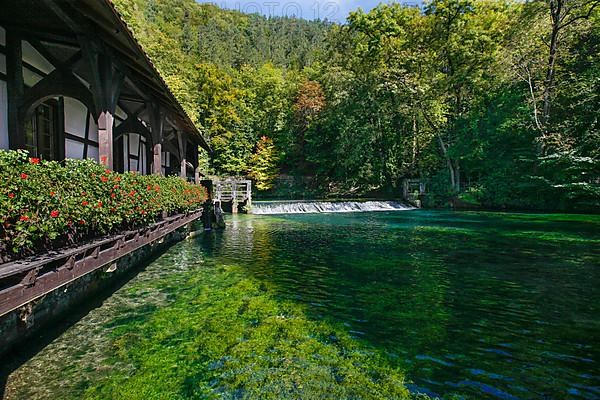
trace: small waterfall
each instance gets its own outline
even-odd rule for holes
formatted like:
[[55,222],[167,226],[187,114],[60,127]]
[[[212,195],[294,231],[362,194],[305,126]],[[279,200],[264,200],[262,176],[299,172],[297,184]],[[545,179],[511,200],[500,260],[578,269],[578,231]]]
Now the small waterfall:
[[337,202],[315,201],[286,201],[282,202],[254,202],[252,208],[252,213],[261,215],[278,214],[322,213],[364,212],[387,211],[398,211],[411,210],[415,208],[395,201],[343,201]]

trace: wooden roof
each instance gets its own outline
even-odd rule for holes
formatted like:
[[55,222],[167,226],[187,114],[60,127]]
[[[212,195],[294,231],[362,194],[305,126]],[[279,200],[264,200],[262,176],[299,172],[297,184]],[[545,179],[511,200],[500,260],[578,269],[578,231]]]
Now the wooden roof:
[[24,33],[44,33],[47,38],[78,45],[77,36],[90,36],[100,39],[134,75],[137,82],[144,86],[144,92],[149,94],[175,115],[182,129],[194,135],[204,149],[211,151],[209,145],[176,98],[147,54],[134,37],[127,25],[110,0],[1,0],[0,25],[20,30]]

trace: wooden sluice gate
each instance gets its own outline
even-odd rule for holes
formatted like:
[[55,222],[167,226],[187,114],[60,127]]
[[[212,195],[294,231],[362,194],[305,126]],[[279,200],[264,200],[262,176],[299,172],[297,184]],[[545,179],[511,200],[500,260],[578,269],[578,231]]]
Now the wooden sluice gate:
[[246,212],[250,209],[252,201],[252,184],[250,180],[224,179],[226,180],[213,180],[213,197],[214,201],[219,203],[223,210],[228,211],[235,214],[241,211]]
[[405,201],[418,208],[421,208],[422,204],[423,198],[426,194],[426,183],[418,179],[405,179],[403,182],[403,197]]

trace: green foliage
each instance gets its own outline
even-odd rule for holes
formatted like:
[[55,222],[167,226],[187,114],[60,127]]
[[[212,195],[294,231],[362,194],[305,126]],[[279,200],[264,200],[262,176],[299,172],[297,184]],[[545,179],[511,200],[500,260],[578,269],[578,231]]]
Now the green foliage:
[[15,258],[63,245],[74,244],[81,240],[119,231],[148,225],[158,220],[163,213],[172,214],[198,209],[207,196],[204,187],[190,184],[177,177],[144,176],[133,173],[117,174],[90,160],[66,160],[64,165],[53,161],[44,161],[29,157],[26,151],[0,151],[0,221],[0,259]]
[[[571,172],[581,167],[577,160],[586,159],[593,165],[600,161],[600,127],[597,112],[600,107],[600,12],[580,1],[574,2],[566,18],[581,16],[560,30],[552,81],[548,82],[548,45],[552,30],[549,5],[545,1],[519,2],[508,0],[432,0],[422,9],[396,4],[382,4],[367,13],[360,10],[350,14],[346,25],[244,14],[186,0],[114,0],[119,9],[193,119],[201,126],[215,149],[210,165],[215,174],[249,175],[261,136],[269,135],[278,151],[278,173],[311,182],[310,191],[350,196],[376,192],[398,195],[404,178],[420,178],[430,182],[430,204],[444,204],[471,186],[479,202],[487,207],[564,208],[588,209],[598,203],[596,188],[600,179],[595,166],[582,175]],[[549,155],[563,160],[554,167],[565,169],[564,173],[547,167]],[[546,116],[546,102],[551,112]]]
[[263,191],[271,189],[277,176],[277,154],[273,140],[263,135],[256,146],[256,150],[251,159],[251,163],[249,177],[255,181],[255,185],[258,190]]

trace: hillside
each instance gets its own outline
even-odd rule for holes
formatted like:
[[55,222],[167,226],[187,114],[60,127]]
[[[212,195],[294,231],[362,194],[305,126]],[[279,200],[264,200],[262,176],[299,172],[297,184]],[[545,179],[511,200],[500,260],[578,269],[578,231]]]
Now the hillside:
[[507,0],[433,0],[422,10],[397,4],[381,5],[368,13],[352,12],[345,25],[244,14],[186,0],[114,0],[119,9],[195,122],[206,132],[216,152],[205,167],[215,173],[251,176],[267,194],[279,175],[295,176],[291,185],[300,190],[287,195],[399,195],[404,178],[418,178],[427,183],[429,205],[447,204],[448,200],[465,201],[488,207],[597,210],[600,205],[600,125],[596,110],[600,109],[600,17],[595,2],[575,0],[557,16],[543,0],[524,3]]

